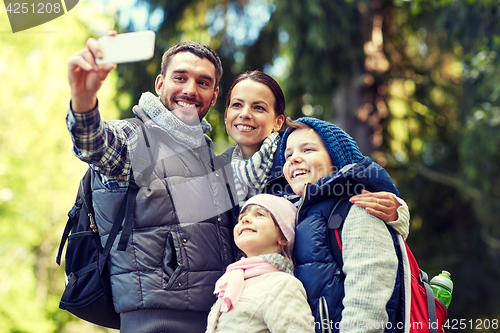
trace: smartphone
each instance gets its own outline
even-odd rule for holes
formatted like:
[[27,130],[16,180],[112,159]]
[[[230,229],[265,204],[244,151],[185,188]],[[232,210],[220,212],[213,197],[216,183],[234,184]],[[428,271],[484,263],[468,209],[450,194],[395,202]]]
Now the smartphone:
[[126,63],[142,61],[151,59],[154,53],[155,39],[155,33],[149,30],[147,31],[143,31],[119,34],[115,36],[104,36],[98,39],[98,41],[103,53],[103,59],[96,59],[96,64],[119,63]]

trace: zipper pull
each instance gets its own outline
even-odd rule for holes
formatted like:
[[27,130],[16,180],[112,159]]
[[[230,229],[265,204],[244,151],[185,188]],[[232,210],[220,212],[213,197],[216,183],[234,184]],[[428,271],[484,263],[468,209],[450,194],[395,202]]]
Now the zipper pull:
[[90,222],[90,227],[94,233],[97,233],[98,231],[98,229],[96,225],[93,217],[91,213],[88,213],[88,215]]
[[334,276],[333,281],[335,284],[339,282],[341,278],[344,274],[342,270],[340,269],[339,269],[335,272]]

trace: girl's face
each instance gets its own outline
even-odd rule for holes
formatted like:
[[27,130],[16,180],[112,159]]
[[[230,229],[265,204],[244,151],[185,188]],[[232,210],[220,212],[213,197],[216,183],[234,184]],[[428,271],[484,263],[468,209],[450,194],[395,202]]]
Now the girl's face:
[[272,253],[280,253],[280,246],[283,242],[280,229],[275,223],[270,212],[260,206],[251,203],[239,216],[238,223],[234,228],[234,239],[237,247],[245,253],[249,257]]
[[229,106],[225,112],[225,121],[227,133],[238,145],[242,153],[244,159],[250,158],[253,154],[259,150],[264,139],[272,133],[279,130],[284,121],[284,115],[276,115],[274,107],[275,105],[275,98],[271,89],[264,84],[250,79],[246,79],[234,85],[230,98]]

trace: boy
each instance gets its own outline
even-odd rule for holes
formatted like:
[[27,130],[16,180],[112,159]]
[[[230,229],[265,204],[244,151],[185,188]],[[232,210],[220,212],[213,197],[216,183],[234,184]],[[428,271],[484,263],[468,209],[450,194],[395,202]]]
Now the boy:
[[[396,322],[388,322],[390,318],[394,321],[399,299],[399,295],[396,281],[398,261],[390,231],[383,221],[371,215],[363,208],[351,206],[340,234],[342,241],[342,262],[337,262],[330,252],[327,238],[330,213],[335,205],[342,197],[360,194],[360,190],[398,192],[386,171],[380,166],[361,154],[355,142],[349,135],[333,124],[313,118],[300,118],[296,121],[289,123],[281,144],[281,156],[285,177],[295,193],[302,197],[297,214],[297,221],[294,257],[296,261],[295,275],[304,285],[313,314],[322,327],[329,325],[332,331],[349,332],[383,332],[386,327],[396,326]],[[326,323],[320,313],[325,305],[330,319]]]

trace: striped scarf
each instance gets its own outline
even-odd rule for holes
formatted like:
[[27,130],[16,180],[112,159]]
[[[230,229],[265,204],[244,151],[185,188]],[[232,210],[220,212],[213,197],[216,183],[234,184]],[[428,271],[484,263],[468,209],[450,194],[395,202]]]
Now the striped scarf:
[[237,145],[232,154],[231,165],[233,170],[236,190],[240,207],[242,207],[246,199],[256,194],[259,194],[265,185],[271,169],[273,165],[274,158],[273,158],[280,141],[279,133],[273,132],[265,139],[261,146],[260,150],[253,154],[251,158],[247,160],[243,159],[241,152]]

